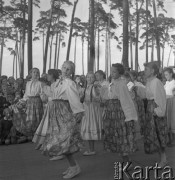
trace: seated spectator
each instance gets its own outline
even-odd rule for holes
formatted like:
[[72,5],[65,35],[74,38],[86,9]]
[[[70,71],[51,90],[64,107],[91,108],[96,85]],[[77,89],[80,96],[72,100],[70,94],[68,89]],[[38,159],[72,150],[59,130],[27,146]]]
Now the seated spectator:
[[8,140],[10,132],[10,131],[13,125],[12,120],[12,114],[10,110],[11,109],[6,108],[5,110],[4,108],[3,114],[4,112],[4,117],[0,122],[0,144],[4,144],[5,142],[5,144],[9,144],[9,138]]

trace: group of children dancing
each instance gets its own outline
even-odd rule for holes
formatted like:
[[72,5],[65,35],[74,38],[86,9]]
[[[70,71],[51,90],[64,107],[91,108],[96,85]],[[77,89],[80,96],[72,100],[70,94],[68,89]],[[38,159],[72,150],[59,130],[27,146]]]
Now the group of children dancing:
[[[131,161],[130,154],[137,150],[136,135],[136,127],[138,126],[143,139],[145,153],[153,153],[158,152],[160,157],[158,161],[160,167],[164,167],[167,163],[167,159],[165,151],[168,141],[173,144],[175,122],[174,122],[172,106],[174,100],[173,95],[175,88],[175,80],[173,80],[173,71],[169,68],[164,71],[167,81],[164,88],[163,83],[158,79],[159,69],[156,62],[150,62],[145,65],[145,77],[147,81],[145,85],[137,81],[137,72],[125,72],[124,65],[117,63],[112,65],[111,72],[110,81],[107,81],[104,72],[100,70],[95,73],[89,71],[86,76],[86,83],[82,83],[78,75],[74,82],[75,67],[74,63],[70,61],[65,61],[62,66],[62,72],[60,76],[57,70],[52,69],[48,71],[47,79],[50,83],[50,87],[39,80],[40,74],[38,68],[33,68],[31,72],[31,80],[27,82],[25,92],[23,98],[18,101],[12,111],[17,123],[16,128],[19,133],[36,143],[36,149],[41,150],[43,154],[48,155],[53,160],[65,158],[68,160],[69,166],[63,174],[63,179],[69,179],[78,175],[81,171],[79,164],[74,158],[74,153],[78,152],[84,148],[84,141],[88,141],[89,149],[82,154],[88,156],[96,155],[95,146],[95,141],[103,140],[105,150],[117,153],[122,157],[121,161],[125,163]],[[13,126],[9,122],[9,126]]]

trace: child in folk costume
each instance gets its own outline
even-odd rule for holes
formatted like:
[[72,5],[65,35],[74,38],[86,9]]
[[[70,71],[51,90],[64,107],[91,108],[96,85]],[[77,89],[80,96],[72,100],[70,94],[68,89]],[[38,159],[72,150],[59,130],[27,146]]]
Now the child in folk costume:
[[33,68],[31,72],[32,77],[31,81],[28,81],[26,85],[26,88],[25,93],[22,100],[20,100],[18,107],[21,108],[21,104],[22,105],[26,103],[26,118],[24,121],[24,128],[22,133],[27,136],[29,140],[32,140],[34,134],[42,118],[43,114],[43,104],[41,99],[40,96],[42,93],[42,83],[39,81],[40,73],[38,68]]
[[34,137],[32,141],[37,144],[35,150],[40,149],[45,139],[49,124],[50,116],[50,114],[49,113],[52,106],[52,98],[51,100],[53,86],[55,82],[58,78],[58,74],[57,70],[53,69],[49,69],[51,70],[48,70],[47,80],[51,83],[51,86],[47,86],[43,87],[43,96],[46,96],[48,101],[47,102],[46,109],[44,110],[44,114],[42,120],[35,133]]
[[96,154],[96,152],[94,150],[94,142],[98,140],[101,140],[102,136],[102,110],[100,106],[100,91],[97,84],[94,84],[95,80],[95,75],[93,72],[89,72],[87,75],[86,80],[87,78],[87,86],[85,90],[84,105],[85,111],[85,115],[82,121],[81,129],[81,133],[83,140],[88,140],[89,144],[89,150],[83,153],[85,154],[82,155],[87,155],[87,156]]
[[124,76],[122,77],[124,77],[129,91],[134,102],[138,115],[138,123],[136,123],[136,129],[137,135],[142,134],[143,134],[143,130],[141,129],[140,128],[140,123],[142,122],[141,119],[143,120],[145,118],[145,114],[144,103],[142,99],[140,98],[139,94],[143,87],[144,87],[143,85],[141,89],[139,85],[138,87],[138,84],[142,84],[132,80],[132,76],[130,72],[125,72]]
[[159,152],[160,158],[159,167],[163,167],[166,165],[167,161],[165,151],[166,146],[167,142],[167,121],[165,117],[166,107],[166,94],[162,82],[157,78],[156,77],[159,72],[159,70],[158,65],[154,62],[150,62],[146,64],[145,65],[145,75],[147,79],[145,95],[144,99],[146,97],[148,101],[145,121],[142,123],[144,131],[143,133],[144,139],[144,148],[146,153],[150,153]]
[[3,111],[5,117],[4,118],[0,120],[0,144],[4,144],[4,142],[7,146],[10,142],[10,136],[9,138],[10,131],[13,125],[12,120],[12,113],[10,109],[8,108],[4,109],[4,113]]
[[175,89],[175,84],[174,73],[172,68],[166,68],[164,71],[164,75],[166,79],[166,84],[164,86],[166,92],[167,104],[167,109],[166,113],[168,125],[169,137],[169,141],[168,145],[171,146],[173,145],[173,141],[175,140],[175,110],[174,112],[175,106],[175,98],[173,94],[173,90]]
[[81,120],[84,114],[83,106],[80,102],[78,91],[75,82],[71,78],[75,71],[75,67],[74,63],[70,61],[63,62],[62,71],[62,75],[60,79],[55,82],[53,89],[52,96],[52,100],[53,104],[50,110],[50,123],[47,135],[43,145],[43,149],[44,153],[53,156],[65,155],[69,163],[69,167],[63,174],[63,179],[68,179],[72,178],[80,173],[80,167],[73,158],[73,154],[79,151],[82,145],[82,141],[80,132],[80,128]]
[[135,123],[138,119],[137,114],[134,103],[132,99],[126,84],[124,80],[120,77],[124,74],[124,66],[118,63],[117,64],[113,64],[111,70],[111,75],[112,81],[107,89],[105,89],[101,90],[101,95],[105,100],[106,98],[104,117],[104,145],[105,149],[110,151],[119,153],[122,157],[122,161],[124,162],[128,162],[130,153],[134,152],[136,149],[135,144],[136,146],[135,139]]
[[101,87],[106,86],[110,85],[109,84],[109,82],[105,80],[106,78],[106,74],[101,70],[99,70],[95,72],[96,79],[96,83],[100,84]]

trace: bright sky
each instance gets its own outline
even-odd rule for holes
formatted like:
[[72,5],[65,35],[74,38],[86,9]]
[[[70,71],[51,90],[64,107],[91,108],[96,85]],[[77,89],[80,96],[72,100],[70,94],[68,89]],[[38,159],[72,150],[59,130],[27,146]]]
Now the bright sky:
[[[43,60],[42,47],[42,41],[41,40],[33,42],[33,65],[34,67],[38,67],[41,71],[42,72],[43,65],[42,64]],[[7,74],[5,75],[11,76],[12,75],[13,63],[13,57],[5,47],[4,51],[3,62],[3,67],[2,74]],[[77,7],[75,16],[80,18],[83,21],[87,21],[88,17],[88,0],[79,0]],[[50,6],[50,0],[41,0],[40,9],[36,8],[34,8],[34,15],[33,19],[34,27],[32,28],[35,28],[36,22],[39,17],[39,11],[41,11],[48,10]],[[115,41],[111,41],[111,55],[112,63],[121,62],[122,54],[116,47],[116,45]],[[77,44],[77,51],[76,70],[76,74],[82,74],[81,62],[82,56],[81,57],[82,52],[81,43],[81,39],[78,39]],[[167,16],[175,18],[175,3],[172,3],[172,0],[166,0],[165,7],[165,9],[169,12],[165,15]],[[100,69],[104,70],[105,66],[105,43],[101,41],[100,50]],[[66,60],[67,47],[63,48],[61,46],[60,57],[59,67],[60,69],[63,62]],[[139,63],[142,70],[143,68],[143,64],[145,61],[145,50],[139,50]],[[68,17],[64,20],[70,24],[70,20],[72,12],[72,7],[70,8],[66,8],[66,10]],[[73,60],[74,56],[74,38],[72,38],[72,43],[70,56],[70,60]],[[165,49],[165,64],[167,64],[167,61],[170,49],[171,48],[167,47]],[[84,47],[85,51],[85,74],[87,71],[87,66],[86,68],[87,62],[87,58],[86,54],[87,46],[87,42]],[[25,47],[26,48],[25,69],[25,75],[27,75],[27,43]],[[121,23],[117,17],[118,17],[117,11],[115,12],[111,12],[114,14],[116,23]],[[172,52],[170,59],[170,61],[169,65],[173,65],[174,63],[174,56]],[[9,41],[6,45],[10,47],[14,48],[15,44],[14,43]],[[120,37],[121,30],[116,30],[116,34]],[[68,39],[68,34],[65,38],[66,45],[67,45]],[[53,49],[53,62],[54,60],[54,47]],[[151,49],[149,49],[149,54],[151,54]],[[7,4],[10,0],[6,0]],[[156,51],[155,53],[155,61],[156,59]],[[48,62],[49,60],[49,56],[48,57]],[[74,0],[70,1],[74,2]],[[48,53],[49,54],[49,50]]]

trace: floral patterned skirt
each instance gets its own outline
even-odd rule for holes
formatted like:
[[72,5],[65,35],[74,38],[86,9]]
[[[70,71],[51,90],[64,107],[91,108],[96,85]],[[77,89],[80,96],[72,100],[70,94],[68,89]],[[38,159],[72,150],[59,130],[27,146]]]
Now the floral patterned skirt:
[[136,151],[135,132],[135,124],[134,120],[126,122],[125,121],[125,116],[123,111],[119,100],[109,100],[105,103],[104,122],[104,147],[107,151],[116,152],[123,156],[128,155],[131,153]]
[[138,97],[136,97],[135,100],[136,104],[136,108],[138,115],[138,121],[136,127],[137,125],[136,131],[142,135],[143,135],[143,125],[141,123],[145,121],[145,111],[144,104],[143,100]]
[[143,118],[141,125],[142,125],[144,140],[144,147],[145,153],[149,154],[157,152],[161,149],[159,148],[165,148],[167,143],[168,138],[167,133],[168,135],[167,121],[165,117],[163,117],[153,116],[154,109],[156,106],[155,102],[152,100],[148,100],[147,108],[146,112],[146,116],[145,121]]
[[80,123],[77,123],[75,114],[74,116],[73,114],[68,101],[60,100],[53,100],[52,108],[50,110],[50,123],[47,132],[45,140],[42,146],[43,154],[51,156],[54,156],[66,154],[72,154],[79,151],[82,146],[82,140],[80,132]]
[[39,125],[43,115],[43,105],[41,100],[40,97],[30,97],[27,101],[26,109],[26,113],[24,110],[20,109],[18,109],[18,112],[14,112],[13,117],[13,123],[17,131],[18,131],[26,136],[33,136],[35,132]]

